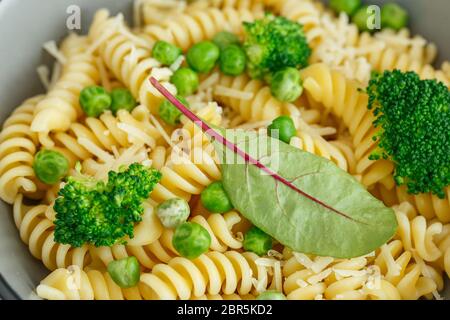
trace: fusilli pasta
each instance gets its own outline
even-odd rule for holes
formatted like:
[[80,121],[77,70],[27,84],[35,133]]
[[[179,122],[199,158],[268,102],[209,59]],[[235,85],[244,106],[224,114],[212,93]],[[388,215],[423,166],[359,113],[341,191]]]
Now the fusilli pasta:
[[43,99],[43,96],[37,96],[27,100],[13,112],[9,118],[4,122],[2,130],[0,134],[0,198],[9,203],[13,203],[19,192],[23,192],[30,196],[37,192],[40,188],[32,167],[33,162],[38,143],[37,135],[29,129],[33,118],[33,114],[37,104]]

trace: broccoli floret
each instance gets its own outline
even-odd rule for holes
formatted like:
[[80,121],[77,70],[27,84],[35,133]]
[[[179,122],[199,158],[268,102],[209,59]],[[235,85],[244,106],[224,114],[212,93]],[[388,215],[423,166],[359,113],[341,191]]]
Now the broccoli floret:
[[118,172],[109,171],[107,183],[88,177],[68,177],[65,185],[59,192],[54,207],[56,214],[54,238],[56,242],[77,247],[87,244],[92,244],[96,246],[109,246],[119,243],[125,243],[124,237],[133,237],[134,224],[142,219],[143,208],[142,203],[160,180],[162,174],[158,171],[136,163]]
[[248,68],[250,75],[254,78],[262,78],[272,73],[287,67],[293,67],[298,68],[305,67],[311,54],[311,50],[307,42],[302,25],[282,17],[276,17],[268,13],[263,19],[252,22],[244,22],[244,27],[246,35],[244,46],[248,59]]
[[441,198],[445,198],[444,188],[450,184],[450,92],[445,85],[435,80],[421,80],[415,72],[403,72],[396,70],[394,71],[387,71],[372,78],[367,89],[369,97],[368,108],[372,110],[376,118],[373,125],[381,129],[373,139],[379,142],[379,148],[370,155],[370,160],[389,159],[395,163],[394,179],[397,185],[406,185],[410,194],[416,194],[430,192]]

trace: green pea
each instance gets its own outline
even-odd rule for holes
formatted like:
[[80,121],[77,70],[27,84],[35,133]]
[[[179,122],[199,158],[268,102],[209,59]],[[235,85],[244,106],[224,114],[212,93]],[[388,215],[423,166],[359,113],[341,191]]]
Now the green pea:
[[298,70],[292,67],[288,67],[276,72],[271,78],[271,91],[273,96],[279,100],[283,102],[292,102],[299,98],[303,92],[303,88],[301,82],[300,74]]
[[269,290],[260,294],[257,298],[257,300],[287,300],[286,296],[282,293],[277,291]]
[[278,137],[278,139],[286,143],[290,143],[291,138],[295,136],[296,134],[296,129],[293,120],[288,116],[283,115],[285,116],[280,116],[273,121],[268,127],[268,135],[272,137]]
[[188,50],[186,58],[189,65],[194,71],[201,73],[207,73],[211,71],[214,67],[220,55],[219,47],[210,41],[204,41],[198,43],[193,46]]
[[220,69],[225,75],[236,76],[240,75],[245,71],[246,63],[246,55],[242,48],[236,45],[230,45],[221,52],[220,57],[219,63]]
[[211,242],[211,237],[207,230],[199,224],[191,222],[184,222],[176,228],[172,240],[172,244],[179,254],[184,257],[190,259],[194,259],[198,257],[202,254],[206,252],[210,246]]
[[167,42],[160,40],[155,43],[152,50],[152,56],[157,60],[164,65],[171,66],[169,65],[173,64],[182,53],[181,49]]
[[407,26],[409,18],[407,11],[399,5],[395,3],[387,3],[382,7],[381,12],[381,26],[384,28],[389,28],[397,31]]
[[201,196],[201,201],[203,206],[208,210],[213,213],[224,213],[229,211],[234,208],[225,190],[221,181],[217,181],[212,183],[206,188],[202,191]]
[[114,89],[111,93],[112,102],[110,107],[113,113],[116,114],[121,108],[130,112],[135,108],[137,104],[136,101],[129,90],[124,88],[116,88],[118,89]]
[[33,167],[35,173],[38,179],[46,184],[52,185],[56,183],[66,176],[69,170],[69,163],[64,155],[56,151],[51,150],[43,149],[36,154],[34,158]]
[[244,250],[248,251],[253,252],[260,256],[266,255],[269,250],[272,249],[273,243],[272,237],[267,234],[255,226],[254,226],[248,230],[244,236],[243,246]]
[[347,15],[352,16],[358,9],[361,5],[361,0],[330,0],[329,4],[332,9],[337,12],[345,12]]
[[230,45],[239,45],[240,43],[239,38],[234,34],[230,32],[225,31],[221,31],[216,34],[213,38],[213,42],[219,47],[220,51],[222,51],[227,47]]
[[[159,109],[159,115],[162,120],[168,124],[174,126],[180,123],[180,119],[182,115],[182,112],[175,106],[170,102],[167,100],[165,100],[161,102]],[[189,105],[185,98],[177,94],[176,98],[186,106],[190,106]]]
[[140,266],[138,261],[136,257],[132,256],[118,260],[112,261],[108,264],[107,269],[108,272],[113,281],[121,288],[129,288],[133,287],[137,285],[140,279]]
[[183,96],[187,96],[193,94],[198,89],[199,83],[199,78],[196,72],[191,69],[187,68],[180,68],[173,74],[171,78],[171,82],[176,86],[178,94]]
[[91,86],[83,89],[80,93],[79,101],[82,108],[85,114],[89,117],[97,117],[101,115],[104,111],[110,108],[112,101],[110,94],[102,87],[98,86]]
[[172,229],[177,227],[181,224],[186,221],[190,214],[190,208],[188,203],[186,200],[179,198],[173,198],[168,200],[167,200],[160,204],[157,208],[157,215],[164,227]]
[[372,31],[370,28],[369,30],[368,21],[373,13],[368,12],[368,6],[364,6],[357,10],[356,13],[353,15],[352,20],[353,22],[358,28],[361,32],[368,31]]

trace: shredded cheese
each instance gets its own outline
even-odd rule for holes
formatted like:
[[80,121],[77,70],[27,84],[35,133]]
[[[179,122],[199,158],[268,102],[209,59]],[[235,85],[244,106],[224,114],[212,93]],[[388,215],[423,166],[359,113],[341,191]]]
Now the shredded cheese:
[[267,254],[270,257],[272,257],[278,260],[282,260],[283,258],[283,254],[275,250],[272,249],[268,251]]
[[298,279],[297,278],[296,283],[299,287],[304,288],[308,287],[310,285],[307,282],[302,279]]
[[48,67],[49,66],[43,65],[39,65],[36,70],[39,78],[45,89],[48,91],[48,90],[50,86],[50,71]]
[[124,25],[125,24],[120,24],[118,28],[119,33],[121,34],[137,45],[139,45],[145,48],[149,48],[149,43],[143,39],[129,31]]
[[91,153],[100,159],[105,162],[112,161],[113,159],[112,155],[108,153],[103,150],[90,140],[84,137],[80,137],[77,141],[82,146]]
[[236,129],[250,130],[257,129],[264,127],[266,127],[272,122],[269,120],[264,120],[262,121],[245,123],[238,126],[236,126]]
[[362,277],[367,275],[367,274],[366,270],[352,270],[342,269],[332,268],[333,272],[337,275],[336,276],[343,278],[352,277]]
[[184,62],[185,58],[183,55],[181,55],[170,65],[169,69],[170,69],[174,72],[178,70]]
[[296,260],[307,269],[311,269],[313,262],[309,257],[302,253],[294,252],[293,254]]
[[59,62],[62,64],[65,64],[67,60],[63,53],[59,50],[54,40],[46,42],[43,44],[43,48]]
[[327,269],[313,276],[309,277],[307,281],[311,284],[316,284],[322,281],[326,278],[332,273],[332,269],[330,268]]
[[128,137],[128,141],[131,143],[143,143],[153,148],[155,147],[155,142],[153,138],[152,138],[143,131],[136,127],[135,126],[120,122],[117,125],[118,128],[127,133]]
[[219,82],[220,77],[219,73],[215,72],[214,72],[204,80],[201,83],[198,89],[200,90],[198,91],[203,91],[214,86],[215,85]]
[[[412,250],[412,255],[417,264],[420,266],[420,269],[423,276],[430,279],[433,279],[433,277],[428,268],[430,268],[430,267],[426,265],[422,258],[417,254],[415,250],[413,252]],[[433,290],[432,293],[432,294],[436,300],[443,300],[443,298],[442,298],[437,290]]]
[[53,66],[53,69],[51,78],[49,86],[49,89],[52,89],[61,76],[62,70],[62,64],[57,61],[56,61]]
[[331,257],[317,257],[311,267],[311,269],[315,274],[319,273],[323,270],[335,260]]
[[220,96],[233,98],[242,100],[247,101],[252,99],[254,95],[252,92],[248,92],[235,89],[226,87],[221,85],[217,85],[215,88],[215,95]]

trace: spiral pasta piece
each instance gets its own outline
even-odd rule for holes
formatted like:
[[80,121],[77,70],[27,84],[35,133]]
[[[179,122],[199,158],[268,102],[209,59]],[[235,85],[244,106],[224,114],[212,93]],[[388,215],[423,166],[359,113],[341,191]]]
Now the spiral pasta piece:
[[[303,150],[309,152],[327,159],[334,163],[343,170],[351,172],[355,168],[350,168],[349,164],[347,160],[346,156],[352,157],[353,155],[350,150],[346,155],[339,149],[337,145],[332,144],[321,137],[312,135],[300,130],[299,131],[296,136],[291,139],[290,145]],[[344,145],[338,145],[342,148],[345,148]],[[349,160],[352,161],[351,157]]]
[[228,251],[224,253],[210,251],[193,260],[177,257],[171,260],[166,264],[158,264],[153,268],[151,273],[145,273],[141,275],[141,292],[146,299],[189,299],[193,297],[201,297],[206,294],[215,295],[222,293],[228,295],[236,293],[240,295],[246,295],[252,292],[252,278],[254,274],[260,274],[258,276],[266,279],[264,285],[268,285],[267,278],[269,277],[266,271],[254,262],[259,257],[249,252],[243,253],[239,253],[235,251]]
[[106,66],[119,81],[130,90],[133,95],[140,103],[148,108],[155,114],[163,97],[150,85],[149,79],[152,75],[159,80],[172,94],[176,94],[176,88],[168,82],[173,72],[168,68],[161,68],[161,64],[155,59],[151,57],[152,42],[140,35],[136,35],[129,30],[123,20],[123,16],[110,17],[108,10],[99,10],[96,14],[90,29],[89,36],[92,43],[88,50],[97,52]]
[[83,123],[78,122],[71,125],[68,131],[64,132],[56,133],[52,138],[56,146],[60,147],[70,154],[69,158],[80,160],[90,159],[93,155],[104,162],[110,161],[113,157],[111,153],[122,148],[126,148],[135,145],[144,145],[152,149],[155,148],[161,137],[160,132],[150,123],[148,115],[148,110],[142,106],[134,109],[132,113],[125,110],[119,110],[114,117],[110,111],[105,112],[98,118],[86,118]]
[[287,108],[286,103],[281,102],[272,96],[270,88],[259,80],[253,79],[244,74],[236,77],[227,76],[220,74],[218,83],[215,87],[213,94],[214,98],[226,107],[230,107],[240,115],[244,121],[258,122],[264,120],[271,120],[282,114]]
[[435,69],[431,64],[433,63],[437,54],[437,50],[435,45],[427,42],[422,37],[418,36],[411,38],[409,30],[405,29],[401,30],[396,33],[388,29],[380,32],[373,36],[366,33],[362,33],[357,40],[353,40],[356,50],[360,50],[362,54],[374,69],[378,71],[392,70],[397,69],[403,71],[414,71],[423,79],[435,79],[442,82],[447,86],[450,86],[449,80],[444,70]]
[[13,112],[3,125],[0,135],[0,198],[9,203],[13,203],[18,193],[23,192],[30,196],[41,189],[34,173],[33,167],[34,155],[36,151],[38,143],[37,134],[30,130],[30,126],[33,118],[33,114],[37,104],[43,99],[43,96],[37,96],[27,100]]
[[22,241],[28,245],[30,251],[34,257],[42,261],[45,266],[50,270],[58,268],[64,268],[70,265],[76,265],[82,268],[90,261],[88,249],[86,245],[78,248],[74,248],[69,245],[58,244],[54,240],[54,224],[47,216],[52,207],[43,204],[41,205],[28,207],[23,202],[23,194],[18,194],[14,202],[13,209],[14,220],[16,225],[19,230]]
[[371,125],[375,119],[371,111],[367,109],[368,99],[367,94],[360,92],[358,83],[347,79],[339,72],[330,70],[326,65],[318,63],[312,65],[300,72],[304,81],[304,86],[309,98],[313,103],[320,104],[329,112],[340,118],[348,129],[352,137],[357,161],[355,174],[362,175],[361,182],[367,187],[375,187],[378,183],[388,190],[395,190],[400,195],[399,200],[407,201],[417,206],[419,210],[429,217],[436,215],[446,223],[450,217],[450,197],[440,199],[430,193],[411,196],[407,195],[404,187],[396,187],[392,176],[394,169],[394,164],[388,160],[369,160],[369,156],[378,145],[372,138],[379,131]]
[[137,300],[141,300],[142,298],[138,287],[134,287],[125,289],[120,288],[112,279],[107,272],[90,268],[86,270],[82,270],[77,266],[70,266],[66,269],[62,267],[54,271],[41,281],[36,290],[39,297],[49,300]]
[[367,159],[376,146],[376,142],[371,139],[377,131],[372,125],[374,118],[373,114],[367,109],[368,98],[366,94],[358,91],[359,85],[354,81],[347,80],[341,73],[331,70],[323,64],[314,64],[301,71],[302,78],[304,79],[304,86],[310,99],[322,104],[325,108],[343,121],[352,136],[353,143],[356,147],[355,154],[357,161],[356,172],[362,175],[362,183],[368,187],[388,177],[393,173],[394,165],[390,162],[386,160],[374,161]]
[[323,31],[320,25],[320,16],[322,13],[323,9],[319,3],[307,0],[306,1],[288,0],[281,0],[277,5],[280,11],[281,15],[289,19],[297,22],[303,25],[304,30],[309,44],[311,48],[315,48],[320,41],[323,36]]
[[[31,130],[38,133],[40,143],[46,147],[52,147],[53,143],[48,134],[53,131],[62,132],[68,129],[75,120],[83,114],[79,104],[79,95],[82,89],[88,86],[97,84],[99,80],[99,74],[93,55],[85,52],[89,43],[88,39],[84,36],[82,43],[77,35],[71,34],[62,45],[63,48],[69,47],[62,52],[67,52],[66,57],[66,61],[60,78],[51,89],[45,98],[40,101],[36,107],[34,114],[34,118],[31,124]],[[76,48],[71,49],[72,45]]]
[[216,33],[224,30],[232,32],[239,35],[243,33],[242,21],[253,21],[257,12],[253,12],[246,9],[239,10],[229,7],[227,7],[222,10],[212,7],[205,9],[191,10],[185,13],[180,13],[173,18],[165,21],[160,25],[149,25],[144,28],[144,33],[151,41],[162,40],[172,43],[180,47],[181,49],[186,50],[196,43],[202,41],[212,39]]
[[[241,221],[241,217],[235,210],[222,215],[216,214],[210,214],[208,218],[205,218],[201,215],[197,215],[189,219],[189,221],[199,224],[207,230],[211,237],[211,244],[209,249],[212,251],[223,252],[232,249],[236,250],[242,248],[242,240],[236,238],[236,234],[233,230],[233,227]],[[156,241],[145,247],[145,250],[157,259],[152,260],[168,263],[172,259],[180,254],[178,253],[172,244],[173,230],[165,229],[161,237]]]
[[443,288],[443,281],[441,275],[431,266],[426,264],[418,257],[414,257],[410,251],[404,251],[402,242],[399,240],[395,240],[382,247],[379,254],[375,260],[375,265],[379,266],[383,275],[385,275],[385,279],[395,286],[398,290],[402,299],[416,300],[422,297],[435,293]]
[[[162,174],[162,178],[151,194],[151,198],[158,203],[173,198],[178,197],[189,200],[192,195],[200,194],[203,189],[211,183],[221,179],[221,172],[216,158],[215,158],[213,148],[209,141],[201,131],[194,123],[184,120],[186,122],[181,129],[181,136],[188,136],[181,146],[172,149],[166,162],[160,170]],[[212,124],[218,125],[221,120],[221,116],[216,105],[212,104],[198,112],[199,117]]]
[[[146,225],[142,225],[135,228],[136,237],[128,241],[128,245],[116,245],[112,247],[103,247],[97,248],[91,247],[90,250],[92,257],[100,261],[102,265],[107,266],[111,261],[124,258],[132,255],[136,257],[142,266],[148,269],[152,269],[157,263],[166,263],[180,255],[173,246],[172,241],[174,231],[171,229],[163,229],[156,216],[152,216],[152,219],[143,219],[148,221]],[[230,249],[240,249],[242,246],[242,242],[236,238],[235,232],[233,232],[233,227],[241,221],[241,216],[236,212],[232,211],[223,215],[212,214],[206,219],[199,215],[192,217],[189,221],[197,223],[203,226],[209,233],[212,239],[210,249],[212,251],[224,252]],[[140,227],[142,231],[136,229]]]
[[430,193],[415,195],[408,194],[406,186],[392,187],[387,187],[384,185],[395,186],[392,177],[387,178],[383,181],[388,181],[388,184],[382,184],[380,183],[376,185],[373,191],[375,195],[377,195],[379,199],[383,200],[387,205],[391,206],[406,201],[414,205],[420,213],[420,214],[429,219],[436,217],[443,223],[447,223],[450,222],[450,187],[445,188],[447,196],[444,200]]
[[443,228],[442,223],[438,222],[429,224],[423,216],[418,216],[413,206],[409,202],[405,202],[400,205],[395,207],[394,208],[399,225],[397,233],[398,238],[402,241],[405,250],[411,251],[415,250],[421,259],[429,262],[437,260],[441,256],[441,252],[434,242],[434,236],[440,234]]

